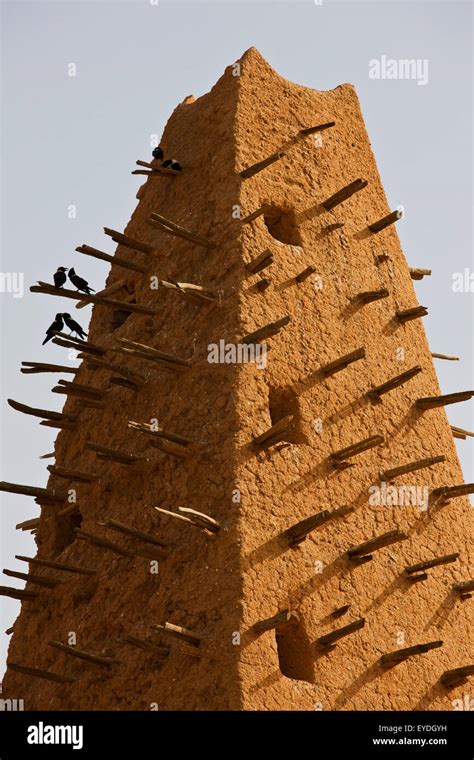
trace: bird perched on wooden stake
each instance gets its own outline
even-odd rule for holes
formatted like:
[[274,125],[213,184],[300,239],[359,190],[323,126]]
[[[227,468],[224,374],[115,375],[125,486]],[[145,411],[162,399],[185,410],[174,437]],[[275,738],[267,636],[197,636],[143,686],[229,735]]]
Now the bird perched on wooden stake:
[[67,268],[63,267],[58,267],[58,268],[53,277],[55,286],[60,289],[64,284],[65,283],[67,278],[66,275]]
[[176,171],[182,171],[182,167],[181,165],[177,160],[173,159],[168,159],[164,161],[163,161],[161,165],[161,168],[167,168],[172,169]]
[[46,337],[42,344],[43,345],[53,338],[56,332],[60,332],[63,328],[63,316],[61,313],[57,313],[54,321],[46,331]]
[[68,313],[63,313],[62,316],[66,325],[70,329],[71,333],[77,334],[81,339],[86,339],[87,333],[83,329],[76,321],[72,319],[71,315]]
[[78,290],[88,294],[95,292],[94,289],[89,286],[87,281],[76,274],[74,268],[70,268],[69,271],[68,276],[70,280],[77,289]]
[[164,153],[161,147],[159,146],[154,148],[152,152],[153,158],[157,159],[162,161],[164,157]]

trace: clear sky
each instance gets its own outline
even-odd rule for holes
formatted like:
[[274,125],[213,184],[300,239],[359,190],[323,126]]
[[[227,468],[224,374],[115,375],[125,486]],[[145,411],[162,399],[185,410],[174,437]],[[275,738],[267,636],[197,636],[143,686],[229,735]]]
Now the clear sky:
[[[249,2],[187,3],[174,0],[51,2],[2,2],[2,123],[1,272],[24,273],[24,298],[14,298],[11,292],[0,293],[1,325],[1,480],[45,486],[48,462],[37,457],[53,450],[55,431],[38,425],[39,420],[16,413],[5,404],[8,397],[39,407],[61,410],[61,397],[50,393],[56,375],[23,375],[19,372],[21,360],[64,363],[64,350],[52,344],[40,345],[56,311],[71,311],[86,328],[91,309],[75,310],[72,302],[29,293],[28,289],[37,279],[49,280],[58,266],[75,266],[98,290],[109,271],[104,263],[73,253],[82,242],[112,253],[114,249],[102,233],[103,225],[123,230],[136,204],[135,193],[144,178],[131,175],[136,159],[150,159],[150,135],[160,135],[173,108],[189,94],[200,95],[209,90],[227,66],[253,45],[286,79],[323,91],[349,81],[356,86],[371,142],[391,208],[403,203],[407,216],[397,227],[409,265],[433,269],[433,275],[416,284],[419,302],[431,310],[424,322],[432,350],[462,357],[460,362],[436,362],[442,390],[446,393],[473,388],[473,292],[453,292],[453,273],[472,273],[472,5],[468,2],[365,2],[253,0]],[[1,495],[1,567],[26,571],[26,565],[13,559],[15,554],[35,555],[33,537],[15,530],[15,524],[38,515],[39,507],[28,497]],[[418,59],[421,75],[416,79],[370,79],[369,60]],[[0,675],[4,668],[8,638],[2,635],[18,615],[19,602],[0,597]],[[473,430],[473,402],[448,407],[451,423]],[[472,439],[457,442],[466,482],[473,481]],[[76,77],[67,76],[70,63],[77,65]],[[76,219],[67,216],[70,205],[76,206]],[[23,586],[7,578],[0,583]]]

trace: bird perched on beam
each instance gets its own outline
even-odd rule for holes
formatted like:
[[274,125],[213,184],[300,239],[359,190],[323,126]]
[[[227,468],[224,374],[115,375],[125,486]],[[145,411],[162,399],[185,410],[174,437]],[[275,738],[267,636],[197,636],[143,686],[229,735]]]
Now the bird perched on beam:
[[80,337],[78,338],[85,339],[87,334],[83,329],[76,321],[72,319],[71,315],[68,313],[63,313],[62,316],[66,325],[72,333],[74,333]]
[[163,161],[160,168],[167,168],[172,169],[176,171],[182,171],[182,166],[177,160],[173,159],[168,159],[164,161]]
[[57,313],[54,321],[46,331],[46,337],[42,344],[43,345],[54,337],[55,333],[60,332],[63,328],[63,316],[61,313]]
[[63,267],[58,267],[58,268],[53,277],[55,286],[60,289],[64,284],[65,283],[67,278],[66,275],[67,268]]
[[87,281],[76,274],[74,268],[70,268],[68,275],[69,279],[78,290],[88,294],[95,292],[94,289],[89,286]]
[[157,159],[162,161],[164,157],[164,153],[161,147],[160,146],[153,148],[152,154],[153,158]]

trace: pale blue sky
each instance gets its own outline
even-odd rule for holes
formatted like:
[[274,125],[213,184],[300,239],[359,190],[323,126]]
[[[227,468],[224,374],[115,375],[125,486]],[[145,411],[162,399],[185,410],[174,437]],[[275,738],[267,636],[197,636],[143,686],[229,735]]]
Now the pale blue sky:
[[[452,293],[452,274],[468,268],[472,273],[472,5],[467,2],[322,2],[222,2],[128,2],[26,2],[1,2],[3,39],[1,120],[2,133],[1,272],[25,272],[25,298],[13,299],[11,293],[0,294],[2,320],[1,429],[1,479],[45,486],[48,462],[37,457],[53,449],[55,432],[10,409],[4,400],[9,396],[40,407],[61,409],[61,398],[50,393],[55,375],[24,376],[18,372],[22,360],[64,361],[64,351],[55,345],[41,346],[44,332],[57,310],[72,310],[70,303],[28,293],[28,286],[38,279],[49,279],[58,265],[75,265],[98,288],[106,277],[107,265],[72,253],[81,242],[114,252],[101,231],[104,225],[123,230],[136,204],[135,193],[143,178],[130,175],[136,159],[148,159],[151,133],[160,134],[172,110],[186,96],[206,93],[225,69],[249,47],[255,45],[277,71],[289,80],[323,91],[349,81],[356,86],[373,148],[391,208],[403,203],[407,216],[397,227],[409,264],[433,269],[433,276],[416,284],[419,301],[431,310],[424,322],[433,351],[459,355],[462,362],[436,364],[444,393],[473,388],[472,337],[473,293]],[[30,535],[15,531],[15,524],[39,514],[33,499],[4,495],[1,500],[1,566],[25,571],[26,566],[13,558],[16,553],[35,554],[35,545]],[[415,81],[375,81],[368,78],[369,60],[380,57],[429,59],[429,84],[420,87]],[[451,423],[473,429],[473,403],[448,408]],[[12,625],[20,607],[18,602],[1,598],[0,631]],[[467,482],[472,480],[472,440],[457,443]],[[0,674],[5,660],[7,638],[1,635]],[[67,219],[68,204],[77,205],[77,219]],[[67,65],[77,64],[77,78],[67,77]],[[86,326],[90,309],[74,312]]]

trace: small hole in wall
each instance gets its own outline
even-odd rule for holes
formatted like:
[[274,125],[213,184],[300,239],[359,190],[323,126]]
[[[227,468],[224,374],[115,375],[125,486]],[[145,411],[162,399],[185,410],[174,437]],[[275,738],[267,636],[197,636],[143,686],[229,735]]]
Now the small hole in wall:
[[314,670],[314,655],[311,644],[304,627],[302,623],[295,621],[279,627],[276,630],[276,641],[278,656],[280,670],[282,674],[288,678],[314,683],[315,679]]
[[269,409],[272,426],[274,425],[286,416],[291,415],[293,418],[293,425],[290,431],[285,434],[284,440],[290,443],[299,444],[303,444],[307,443],[307,439],[302,431],[300,405],[298,395],[290,388],[270,388],[269,393]]
[[60,554],[64,549],[75,541],[76,537],[74,529],[76,528],[80,528],[84,517],[78,508],[74,512],[68,515],[58,516],[56,522],[53,549],[56,555]]
[[294,210],[287,210],[274,206],[269,205],[264,215],[264,221],[271,236],[280,242],[291,245],[301,246],[302,242]]
[[[121,327],[131,315],[132,312],[121,309],[115,309],[112,314],[112,329],[115,330]],[[129,303],[136,303],[135,299]]]

